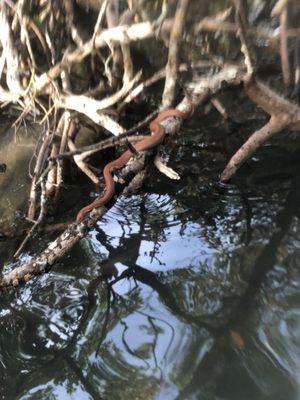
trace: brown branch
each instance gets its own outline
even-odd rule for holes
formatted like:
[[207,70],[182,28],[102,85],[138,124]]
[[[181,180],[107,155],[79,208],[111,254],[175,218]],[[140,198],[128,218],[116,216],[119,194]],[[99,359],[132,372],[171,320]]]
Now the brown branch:
[[291,77],[289,57],[288,48],[288,40],[286,32],[287,32],[288,26],[288,9],[287,5],[285,5],[282,10],[280,16],[280,51],[281,63],[282,67],[283,81],[285,86],[288,87],[291,85]]
[[[55,191],[56,184],[57,166],[58,165],[53,165],[51,169],[49,170],[46,183],[46,193],[47,197],[49,197],[53,195]],[[59,145],[56,141],[54,142],[53,142],[51,147],[50,158],[53,158],[57,156],[59,149]]]
[[[64,130],[63,128],[58,155],[62,154],[65,152],[67,145],[69,134],[71,115],[68,111],[63,114],[64,122]],[[59,194],[63,181],[63,177],[64,161],[63,159],[58,159],[57,162],[56,178],[55,197],[57,198]]]
[[42,180],[41,185],[40,206],[40,210],[38,218],[29,231],[14,255],[14,258],[18,257],[21,253],[28,242],[33,235],[36,230],[42,223],[45,217],[46,213],[46,186],[44,180]]
[[[221,22],[210,17],[205,17],[194,29],[194,33],[197,34],[203,31],[214,32],[219,31],[231,33],[235,35],[238,29],[238,24],[226,21],[221,21]],[[258,39],[262,39],[266,40],[270,44],[277,45],[280,36],[280,32],[274,31],[270,29],[263,29],[259,27],[249,27],[247,30],[247,34],[254,37]],[[286,38],[293,38],[298,36],[300,32],[300,28],[291,28],[286,31]]]
[[124,131],[122,127],[115,121],[110,117],[103,112],[107,108],[112,106],[124,97],[131,90],[134,85],[141,77],[142,71],[139,71],[130,82],[124,82],[122,88],[112,95],[105,98],[101,100],[97,100],[83,95],[62,95],[59,99],[59,106],[63,108],[76,111],[80,113],[84,114],[97,124],[103,126],[107,130],[116,135],[120,134]]
[[158,156],[155,157],[154,164],[159,171],[170,179],[174,180],[178,180],[180,179],[180,175],[175,171],[171,168],[166,165],[163,161],[162,157]]
[[280,15],[289,2],[291,0],[278,0],[272,10],[271,15],[272,17],[276,16],[280,16]]
[[122,88],[112,95],[108,97],[101,100],[96,100],[86,96],[80,95],[74,95],[62,96],[59,100],[60,106],[68,109],[72,109],[85,114],[90,118],[96,123],[100,123],[99,116],[105,109],[112,106],[124,97],[125,97],[142,75],[142,71],[139,71],[132,80],[128,82],[124,82]]
[[210,101],[217,111],[221,114],[224,119],[227,119],[228,117],[228,113],[227,115],[226,109],[220,100],[216,97],[212,97]]
[[29,206],[28,213],[27,215],[29,219],[33,220],[35,216],[36,207],[37,191],[38,185],[37,183],[43,168],[45,162],[48,155],[50,144],[51,146],[52,137],[48,135],[46,135],[44,139],[38,154],[32,180],[29,198]]
[[262,108],[264,111],[270,115],[282,114],[286,114],[290,116],[290,124],[297,123],[300,118],[300,108],[295,104],[287,100],[271,89],[266,85],[257,79],[245,84],[245,91],[249,98]]
[[66,14],[66,24],[71,36],[73,40],[77,45],[78,46],[82,46],[83,42],[82,38],[79,32],[74,23],[74,11],[73,0],[63,0],[63,4]]
[[300,103],[300,35],[299,35],[296,40],[296,42],[294,52],[294,92],[296,99],[297,102]]
[[266,111],[271,117],[268,123],[263,127],[251,135],[250,137],[232,157],[225,168],[220,177],[220,181],[226,181],[230,179],[241,165],[248,159],[249,159],[258,148],[275,134],[281,132],[284,128],[299,129],[300,125],[300,108],[291,102],[282,97],[273,91],[267,86],[261,82],[253,80],[245,84],[245,92],[255,103]]
[[36,68],[36,64],[34,55],[30,40],[28,29],[28,23],[29,19],[27,15],[25,15],[26,10],[29,8],[29,4],[28,0],[19,0],[17,7],[16,14],[19,20],[20,25],[21,29],[21,41],[23,37],[30,57],[33,68]]
[[95,225],[98,219],[103,216],[106,211],[105,207],[101,207],[96,210],[89,220],[86,220],[80,224],[73,223],[55,240],[49,244],[47,248],[39,254],[35,256],[28,262],[14,269],[10,272],[2,276],[0,280],[0,287],[2,290],[6,288],[18,286],[20,282],[26,282],[35,276],[46,272],[47,269],[51,267],[54,263],[68,253],[73,246],[82,238],[85,236],[86,229]]
[[[94,149],[87,150],[80,153],[80,155],[74,155],[74,160],[77,164],[77,162],[81,162],[88,157],[89,157],[99,151],[105,149],[112,147],[125,145],[129,142],[130,143],[135,143],[140,141],[147,137],[146,135],[140,135],[136,136],[127,136],[122,138],[118,138],[118,136],[115,141],[106,142],[106,145],[100,145],[100,143],[96,145]],[[69,153],[78,153],[79,148],[77,150],[74,145],[73,150]],[[93,178],[92,181],[94,181]],[[93,182],[96,183],[98,182]]]
[[[101,54],[100,56],[104,64],[104,71],[108,81],[110,88],[116,88],[119,81],[121,66],[121,57],[120,47],[116,44],[109,41],[108,40],[107,45],[111,53],[105,58]],[[113,27],[117,26],[118,17],[117,17],[116,13],[119,10],[114,7],[117,0],[112,0],[109,5],[106,9],[106,18],[107,26],[109,29]],[[112,62],[112,67],[110,66]]]
[[252,55],[250,52],[250,48],[248,40],[247,31],[248,22],[247,20],[245,11],[242,4],[241,0],[232,0],[235,5],[236,10],[235,17],[238,28],[237,35],[240,39],[241,45],[241,52],[243,53],[244,57],[244,62],[246,66],[248,74],[252,74],[253,72],[253,64]]
[[[136,98],[143,90],[159,81],[160,80],[165,78],[166,76],[166,68],[164,68],[158,71],[149,78],[142,82],[133,89],[126,97],[123,101],[118,108],[118,111],[122,110],[125,105],[128,104]],[[211,67],[212,63],[211,61],[200,61],[190,66],[193,68],[191,69],[202,68],[206,68]],[[183,63],[179,65],[178,71],[181,72],[187,72],[189,69],[188,65],[184,63]]]
[[[56,178],[57,174],[57,164],[53,164],[51,168],[48,173],[46,184],[46,193],[47,197],[52,196],[55,191],[56,184],[57,182]],[[56,134],[57,138],[60,138],[65,128],[65,121],[64,116],[62,116],[59,121],[56,130]],[[59,142],[58,144],[56,140],[52,145],[50,156],[51,160],[53,158],[58,154],[59,150]]]
[[260,129],[251,135],[251,136],[239,149],[230,160],[221,175],[220,178],[221,181],[228,181],[235,173],[247,159],[249,159],[258,148],[275,134],[281,131],[287,124],[287,118],[285,114],[281,115],[272,116],[268,123]]

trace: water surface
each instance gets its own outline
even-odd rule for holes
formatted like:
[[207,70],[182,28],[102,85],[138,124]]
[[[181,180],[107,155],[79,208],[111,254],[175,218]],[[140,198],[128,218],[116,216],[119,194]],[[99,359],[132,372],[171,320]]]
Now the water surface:
[[[152,169],[142,193],[129,198],[120,198],[94,230],[66,257],[47,274],[2,297],[0,309],[0,399],[136,399],[297,400],[300,396],[300,296],[299,286],[300,242],[299,199],[299,140],[287,133],[267,145],[226,185],[217,184],[219,174],[232,153],[254,127],[264,123],[264,114],[255,114],[241,125],[238,118],[225,122],[213,109],[207,117],[198,112],[189,123],[184,125],[177,141],[169,151],[169,163],[181,176],[181,181],[171,181]],[[20,199],[21,182],[15,184],[15,191],[2,192],[2,202]],[[1,263],[9,263],[11,241],[1,243]],[[23,257],[44,246],[49,239],[40,236]],[[245,99],[232,96],[233,110]],[[6,178],[0,175],[2,190]],[[287,137],[292,146],[286,147]]]

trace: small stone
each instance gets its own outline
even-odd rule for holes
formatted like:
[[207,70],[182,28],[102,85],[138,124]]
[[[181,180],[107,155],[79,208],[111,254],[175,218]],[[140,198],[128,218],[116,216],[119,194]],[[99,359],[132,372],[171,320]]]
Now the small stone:
[[16,278],[12,281],[12,285],[15,287],[17,287],[19,284],[19,282],[17,278]]

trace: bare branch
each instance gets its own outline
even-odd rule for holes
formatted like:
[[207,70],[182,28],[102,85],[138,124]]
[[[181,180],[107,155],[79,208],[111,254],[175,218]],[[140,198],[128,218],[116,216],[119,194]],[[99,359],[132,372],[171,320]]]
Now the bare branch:
[[169,49],[168,60],[166,68],[166,79],[165,86],[163,94],[162,103],[162,108],[167,108],[171,106],[174,100],[175,96],[175,92],[178,69],[179,60],[178,53],[184,30],[184,24],[189,4],[189,0],[179,0],[177,7],[173,26],[170,37]]
[[248,159],[249,159],[258,148],[275,134],[281,131],[287,124],[288,119],[285,114],[281,115],[278,115],[271,117],[270,121],[264,126],[259,130],[252,134],[248,140],[243,144],[230,160],[221,175],[220,178],[221,181],[226,181],[230,179],[241,165]]
[[180,175],[173,170],[173,169],[169,167],[163,162],[159,156],[156,156],[155,161],[154,159],[154,164],[158,170],[169,178],[173,180],[178,180],[180,179]]
[[267,112],[271,117],[268,123],[263,127],[254,133],[249,138],[234,155],[230,160],[220,177],[221,182],[229,180],[241,165],[252,156],[255,151],[267,140],[277,133],[281,131],[285,128],[296,129],[300,129],[300,108],[296,105],[283,98],[261,82],[253,80],[245,84],[245,90],[247,94],[253,101]]
[[62,60],[47,72],[38,77],[37,78],[34,87],[37,92],[40,92],[55,79],[59,76],[63,69],[81,61],[92,52],[94,48],[98,48],[105,47],[110,42],[112,43],[125,44],[129,41],[133,41],[144,40],[154,36],[155,33],[150,22],[146,22],[144,23],[140,23],[129,26],[119,26],[102,31],[95,39],[91,39],[71,53],[67,53]]
[[282,10],[280,16],[280,51],[282,70],[283,76],[283,80],[286,87],[289,87],[291,84],[291,77],[289,57],[288,48],[288,40],[287,36],[288,22],[288,10],[287,5],[285,5]]
[[14,46],[12,37],[11,28],[8,18],[7,6],[5,0],[1,0],[0,7],[1,5],[0,15],[1,33],[0,38],[3,48],[5,52],[7,68],[6,79],[7,85],[10,90],[12,94],[16,95],[20,94],[23,90],[22,86],[21,86],[19,73],[20,69],[18,55]]

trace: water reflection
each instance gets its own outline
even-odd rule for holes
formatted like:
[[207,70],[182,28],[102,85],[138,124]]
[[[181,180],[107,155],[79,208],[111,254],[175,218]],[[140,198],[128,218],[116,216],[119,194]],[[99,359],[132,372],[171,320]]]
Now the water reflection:
[[[193,149],[192,161],[189,151],[183,151],[180,164],[173,155],[170,160],[183,177],[176,185],[154,171],[144,194],[119,201],[81,244],[48,274],[1,298],[0,321],[0,364],[1,374],[0,399],[100,399],[191,399],[296,400],[299,396],[300,325],[299,268],[299,211],[300,189],[294,172],[300,163],[283,149],[269,149],[271,156],[258,155],[265,164],[263,177],[254,160],[230,185],[214,185],[217,163],[211,159],[211,150],[204,151],[203,146]],[[196,127],[186,134],[186,143],[195,141]],[[284,173],[273,179],[276,172],[273,163],[275,157]],[[221,159],[219,152],[213,159]],[[210,139],[206,139],[210,149]]]

